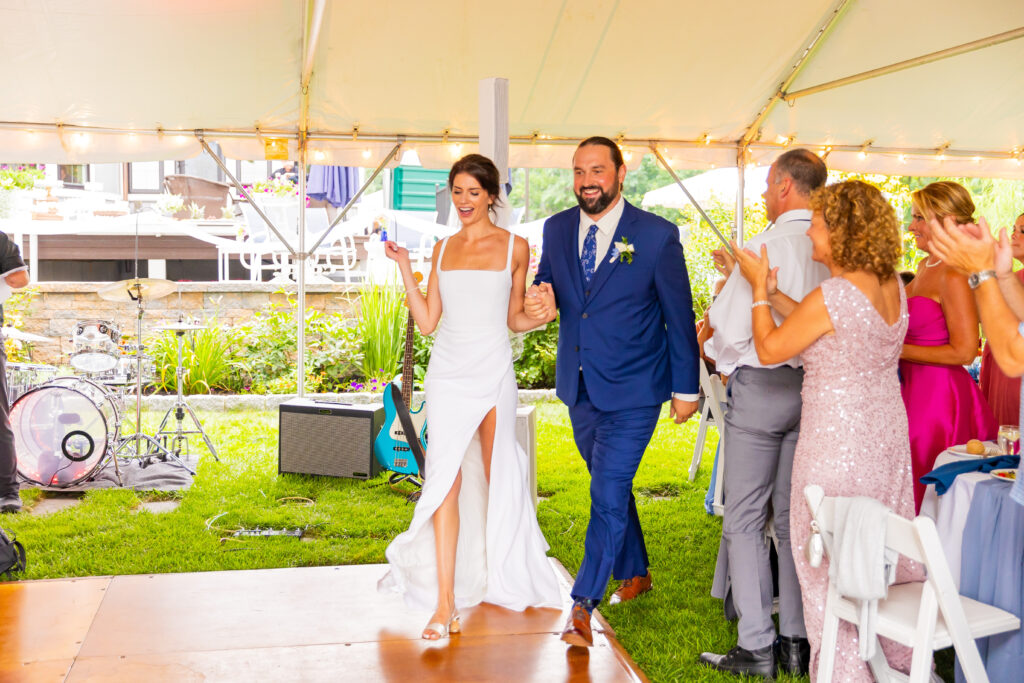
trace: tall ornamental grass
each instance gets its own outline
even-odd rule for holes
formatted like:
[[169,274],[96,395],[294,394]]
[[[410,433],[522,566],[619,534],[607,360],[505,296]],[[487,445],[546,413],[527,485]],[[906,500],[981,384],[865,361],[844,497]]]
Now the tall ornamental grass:
[[[206,328],[184,335],[182,347],[182,366],[188,371],[183,380],[183,391],[188,394],[203,394],[215,391],[236,392],[242,388],[241,372],[246,368],[241,353],[242,333],[231,326],[221,327],[212,319]],[[158,377],[150,384],[155,390],[170,393],[177,391],[176,363],[177,359],[177,340],[174,332],[165,332],[148,342],[147,353],[153,357]]]
[[393,376],[397,372],[403,358],[405,333],[408,310],[404,304],[404,292],[392,283],[388,285],[371,284],[363,286],[360,291],[360,313],[357,328],[362,341],[362,369],[364,377],[368,378]]

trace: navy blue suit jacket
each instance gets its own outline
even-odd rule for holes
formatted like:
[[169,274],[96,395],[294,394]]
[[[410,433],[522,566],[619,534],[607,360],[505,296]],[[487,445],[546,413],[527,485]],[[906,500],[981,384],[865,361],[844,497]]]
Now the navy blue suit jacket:
[[[602,258],[589,285],[584,285],[579,256],[579,207],[551,216],[544,225],[542,254],[535,282],[551,282],[560,311],[560,324],[556,370],[556,394],[568,406],[576,405],[581,367],[590,400],[599,410],[609,411],[657,405],[669,400],[672,393],[699,393],[699,358],[690,285],[677,226],[657,216],[626,203],[607,254]],[[632,264],[612,258],[616,246],[624,237],[635,247]]]

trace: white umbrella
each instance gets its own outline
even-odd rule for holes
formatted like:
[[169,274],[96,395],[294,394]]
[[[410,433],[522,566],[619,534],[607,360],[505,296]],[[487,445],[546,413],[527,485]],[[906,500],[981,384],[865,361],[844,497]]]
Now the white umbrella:
[[[736,168],[722,168],[708,171],[699,175],[683,180],[684,185],[698,203],[705,206],[716,200],[730,205],[735,202],[738,176]],[[676,183],[665,186],[645,193],[642,200],[642,207],[660,206],[681,209],[691,206],[689,201]],[[753,202],[759,201],[765,188],[769,166],[753,166],[746,169],[744,184],[744,202],[748,205]]]

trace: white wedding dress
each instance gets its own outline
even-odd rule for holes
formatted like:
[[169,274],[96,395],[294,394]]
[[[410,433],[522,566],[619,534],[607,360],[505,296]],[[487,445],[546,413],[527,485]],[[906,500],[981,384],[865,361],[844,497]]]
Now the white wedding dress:
[[[546,556],[548,545],[540,530],[528,486],[528,458],[515,439],[515,423],[518,400],[507,326],[507,314],[511,290],[511,260],[514,237],[510,235],[506,267],[500,271],[472,270],[441,270],[447,237],[439,253],[437,268],[443,312],[425,379],[428,438],[424,484],[409,529],[395,538],[386,551],[390,571],[378,583],[379,590],[401,593],[410,609],[434,610],[438,601],[435,540],[432,518],[462,468],[462,481],[458,504],[460,524],[456,556],[454,587],[456,607],[469,607],[483,601],[518,611],[530,606],[562,607],[556,574]],[[485,477],[477,428],[486,414],[496,406],[496,423],[489,488]]]

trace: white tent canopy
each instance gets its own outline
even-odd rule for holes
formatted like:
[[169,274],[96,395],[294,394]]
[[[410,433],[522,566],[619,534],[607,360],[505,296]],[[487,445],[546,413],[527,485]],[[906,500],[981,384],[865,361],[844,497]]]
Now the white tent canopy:
[[[455,156],[473,150],[478,132],[476,82],[495,75],[510,79],[511,166],[566,166],[573,141],[595,133],[620,138],[634,165],[654,142],[675,167],[735,166],[738,160],[767,161],[788,144],[807,145],[828,152],[832,168],[889,173],[1023,177],[1024,95],[1024,4],[1018,0],[981,0],[971,5],[951,0],[800,0],[782,5],[731,0],[712,4],[690,0],[566,0],[560,4],[534,0],[499,5],[455,0],[430,2],[353,3],[322,0],[90,0],[0,0],[0,34],[6,67],[0,74],[0,161],[118,161],[188,157],[200,153],[197,134],[216,141],[234,158],[262,158],[264,138],[286,137],[293,158],[301,133],[308,134],[309,162],[375,166],[400,139],[415,147],[425,166],[447,166]],[[873,70],[882,74],[814,92],[808,89]],[[890,71],[885,68],[910,60],[912,65]]]
[[[735,169],[721,168],[708,171],[686,179],[682,182],[696,201],[703,206],[717,200],[728,204],[734,201],[738,187],[738,175]],[[673,183],[645,193],[642,199],[642,206],[646,208],[657,206],[680,209],[690,208],[691,203],[677,184]],[[766,186],[768,166],[748,166],[744,173],[744,200],[748,205],[759,200]]]

